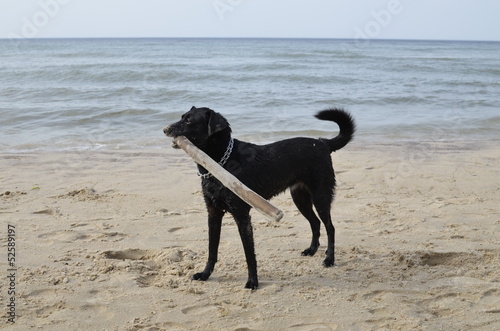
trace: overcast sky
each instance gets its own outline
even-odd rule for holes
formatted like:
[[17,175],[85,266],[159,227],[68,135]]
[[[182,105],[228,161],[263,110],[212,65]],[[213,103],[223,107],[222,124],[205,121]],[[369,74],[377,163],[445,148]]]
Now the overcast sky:
[[283,0],[52,0],[0,0],[0,38],[67,38],[90,37],[275,37],[298,38],[361,38],[406,39],[475,40],[500,40],[500,0]]

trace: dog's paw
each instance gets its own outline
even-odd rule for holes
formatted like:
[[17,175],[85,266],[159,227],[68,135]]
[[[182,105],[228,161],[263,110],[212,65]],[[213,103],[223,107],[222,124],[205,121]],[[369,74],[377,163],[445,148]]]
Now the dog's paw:
[[249,279],[246,284],[245,287],[247,289],[256,290],[258,287],[258,281],[255,280],[255,281]]
[[331,267],[335,265],[334,260],[334,258],[328,257],[323,261],[323,266],[326,267]]
[[317,248],[309,248],[305,250],[300,254],[303,256],[314,256],[317,250]]
[[202,272],[201,273],[197,273],[192,276],[193,281],[194,280],[205,281],[209,278],[210,275]]

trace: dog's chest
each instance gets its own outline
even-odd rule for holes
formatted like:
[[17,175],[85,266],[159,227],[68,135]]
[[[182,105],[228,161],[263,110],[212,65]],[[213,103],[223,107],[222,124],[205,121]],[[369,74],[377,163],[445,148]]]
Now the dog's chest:
[[202,190],[205,198],[214,205],[219,207],[223,209],[227,208],[228,201],[227,201],[231,192],[216,179],[212,177],[210,178],[202,180]]

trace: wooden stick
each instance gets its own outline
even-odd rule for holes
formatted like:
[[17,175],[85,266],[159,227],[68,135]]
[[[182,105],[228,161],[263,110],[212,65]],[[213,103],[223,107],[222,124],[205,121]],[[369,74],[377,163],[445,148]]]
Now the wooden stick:
[[193,158],[195,162],[203,167],[207,170],[222,183],[222,184],[247,203],[266,216],[270,217],[272,220],[279,221],[283,216],[283,212],[271,204],[266,200],[245,185],[233,175],[227,171],[209,156],[194,145],[184,136],[180,136],[174,139],[174,143],[183,149],[187,154]]

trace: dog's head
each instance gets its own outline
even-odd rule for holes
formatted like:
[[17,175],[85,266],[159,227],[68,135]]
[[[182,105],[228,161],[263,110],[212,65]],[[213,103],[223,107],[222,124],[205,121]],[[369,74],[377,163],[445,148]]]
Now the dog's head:
[[[226,130],[230,130],[229,124],[223,116],[207,107],[197,108],[193,106],[189,111],[181,116],[181,120],[163,128],[164,133],[169,137],[175,138],[179,136],[184,136],[190,140],[194,144],[200,148],[206,146],[207,142],[209,141],[210,137],[219,132]],[[174,142],[173,147],[175,148],[179,148]]]

